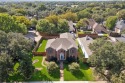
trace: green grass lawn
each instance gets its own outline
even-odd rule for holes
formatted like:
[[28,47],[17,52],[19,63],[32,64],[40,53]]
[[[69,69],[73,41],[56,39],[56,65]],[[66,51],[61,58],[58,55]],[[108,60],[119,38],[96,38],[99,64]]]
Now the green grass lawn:
[[[12,74],[10,75],[7,81],[10,82],[18,81],[16,82],[22,81],[20,82],[27,81],[25,82],[32,81],[59,81],[60,76],[59,73],[55,74],[54,76],[50,76],[47,71],[46,67],[42,66],[41,64],[43,57],[44,56],[35,56],[35,58],[34,56],[32,60],[34,60],[38,59],[40,61],[35,63],[36,64],[33,64],[35,68],[43,68],[41,69],[43,70],[37,70],[35,69],[35,70],[31,78],[27,80],[25,80],[23,76],[22,76],[16,71]],[[14,68],[15,71],[18,67],[20,65],[17,63]]]
[[79,31],[78,34],[91,34],[92,31]]
[[74,75],[68,70],[68,66],[66,63],[65,65],[64,69],[65,67],[64,72],[64,80],[67,81],[93,81],[94,79],[92,72],[92,71],[86,64],[80,63],[80,72],[76,72],[78,73]]
[[45,48],[46,46],[47,40],[43,40],[38,49],[37,52],[45,52]]

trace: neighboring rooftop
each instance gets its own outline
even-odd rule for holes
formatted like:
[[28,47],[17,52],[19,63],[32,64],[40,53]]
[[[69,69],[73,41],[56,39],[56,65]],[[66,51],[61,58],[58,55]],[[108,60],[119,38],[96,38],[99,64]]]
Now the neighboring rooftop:
[[125,20],[118,20],[116,24],[116,28],[122,29],[125,28]]
[[68,21],[69,29],[71,31],[75,31],[75,29],[72,21]]
[[125,44],[125,34],[122,34],[121,37],[115,37],[117,41],[122,42],[124,42]]
[[79,42],[81,45],[82,48],[83,46],[82,50],[84,51],[85,57],[85,58],[89,58],[90,55],[92,55],[92,52],[89,48],[89,44],[93,43],[94,40],[90,37],[88,36],[82,38],[78,38]]

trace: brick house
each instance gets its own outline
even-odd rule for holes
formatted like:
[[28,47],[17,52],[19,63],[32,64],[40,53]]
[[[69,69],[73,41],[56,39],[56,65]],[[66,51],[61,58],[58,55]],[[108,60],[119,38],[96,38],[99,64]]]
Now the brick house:
[[75,57],[73,58],[77,59],[78,49],[78,47],[75,41],[74,39],[73,41],[73,37],[72,34],[68,33],[62,33],[64,34],[60,34],[60,38],[53,39],[49,39],[46,46],[46,51],[47,59],[50,60],[53,58],[56,58],[58,60],[56,61],[65,60],[69,57]]

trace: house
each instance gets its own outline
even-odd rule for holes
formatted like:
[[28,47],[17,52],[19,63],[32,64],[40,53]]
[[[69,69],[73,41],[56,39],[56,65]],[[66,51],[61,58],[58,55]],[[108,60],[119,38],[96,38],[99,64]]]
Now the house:
[[115,32],[119,33],[123,30],[125,30],[125,20],[118,20],[115,27]]
[[69,57],[72,57],[76,59],[77,59],[78,50],[78,46],[76,44],[75,40],[71,39],[73,38],[72,35],[73,34],[67,33],[62,33],[64,34],[60,34],[60,38],[53,39],[49,39],[46,46],[46,51],[47,59],[50,60],[53,58],[56,58],[58,62],[59,61],[65,60]]
[[78,7],[78,5],[71,5],[72,8],[74,8]]
[[94,40],[90,37],[89,36],[85,36],[87,37],[77,38],[77,39],[80,46],[85,56],[85,58],[90,58],[88,57],[92,55],[92,51],[89,49],[89,45],[92,43],[93,43]]
[[88,28],[86,29],[91,30],[92,30],[94,24],[96,23],[94,19],[88,19],[87,26],[88,24]]
[[125,34],[122,34],[121,37],[109,37],[112,41],[113,42],[121,42],[125,43]]
[[95,20],[91,19],[89,19],[87,23],[88,25],[88,30],[92,30],[92,33],[98,33],[96,34],[101,33],[105,33],[109,34],[109,30],[108,32],[107,29],[102,25],[98,24]]

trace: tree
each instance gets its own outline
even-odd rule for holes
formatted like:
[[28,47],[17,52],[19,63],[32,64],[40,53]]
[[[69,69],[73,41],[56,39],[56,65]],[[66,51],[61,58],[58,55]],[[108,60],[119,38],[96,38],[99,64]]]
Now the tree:
[[12,32],[6,33],[2,31],[0,31],[0,81],[5,81],[7,80],[9,75],[13,73],[14,71],[13,69],[16,63],[19,63],[19,68],[16,70],[19,71],[20,75],[24,76],[26,79],[30,78],[33,72],[34,68],[32,64],[32,57],[30,55],[31,49],[32,51],[33,41],[30,41],[32,40],[26,38],[20,33],[14,33]]
[[87,25],[87,21],[88,22],[87,18],[83,18],[85,19],[80,19],[76,25],[77,28],[83,27],[84,29]]
[[44,4],[40,4],[37,9],[39,11],[41,11],[46,10],[46,6]]
[[58,33],[68,32],[69,30],[68,22],[64,19],[59,19],[58,24]]
[[[34,71],[34,66],[32,64],[32,58],[27,54],[29,53],[24,54],[29,56],[26,56],[22,58],[24,59],[20,61],[19,72],[20,70],[21,76],[22,74],[25,78],[26,79],[32,78],[31,77]],[[24,53],[24,52],[23,51],[23,53]]]
[[13,16],[17,22],[22,23],[20,24],[24,24],[28,27],[32,26],[31,25],[31,23],[29,19],[28,19],[24,16]]
[[[36,27],[38,31],[40,31],[40,32],[48,33],[48,34],[55,34],[55,33],[64,33],[64,32],[68,32],[69,29],[68,29],[68,24],[67,21],[63,19],[58,19],[58,21],[57,20],[52,18],[52,19],[48,18],[47,19],[42,19],[38,21],[37,26]],[[49,19],[49,20],[46,20]],[[49,21],[50,20],[50,21]]]
[[111,30],[113,30],[113,29],[115,26],[116,20],[117,22],[117,17],[115,16],[111,16],[107,18],[106,23],[106,27]]
[[7,11],[7,9],[6,8],[0,7],[0,13],[8,12]]
[[79,71],[80,71],[80,67],[78,63],[74,62],[72,63],[68,66],[70,71],[73,73],[75,73]]
[[77,21],[77,17],[76,13],[68,12],[59,16],[61,17],[59,18],[65,19],[69,21],[73,21],[73,22]]
[[51,34],[55,32],[56,31],[54,27],[55,27],[55,25],[51,23],[47,20],[46,19],[43,19],[39,20],[36,27],[38,31],[49,33]]
[[59,72],[59,68],[57,64],[55,62],[51,62],[47,65],[47,69],[50,75],[51,73],[51,75],[54,74],[55,74]]
[[118,18],[121,19],[121,17],[124,21],[125,19],[125,9],[120,10],[117,14]]
[[13,32],[17,32],[24,33],[24,35],[27,31],[26,26],[24,24],[17,22],[14,18],[7,14],[0,14],[0,21],[1,27],[0,25],[0,30],[2,30],[6,32],[11,32],[9,31]]
[[38,21],[35,19],[31,19],[31,25],[32,27],[36,27]]
[[55,15],[51,15],[45,18],[51,23],[55,24],[57,26],[59,18],[57,18],[59,17]]
[[[124,46],[125,44],[120,42],[119,42],[114,45],[110,42],[105,40],[104,41],[97,39],[99,40],[97,40],[94,42],[93,43],[90,47],[90,48],[93,52],[93,55],[89,57],[88,61],[92,67],[93,66],[94,66],[94,70],[96,74],[102,78],[111,82],[115,82],[113,81],[118,79],[115,78],[119,78],[121,76],[120,72],[121,74],[124,69],[125,71],[125,63],[124,61],[125,57],[124,55],[125,51],[124,53],[125,46]],[[120,79],[120,81],[124,81],[124,79]],[[95,46],[97,47],[94,47]]]
[[27,13],[28,12],[24,9],[15,9],[16,15],[19,16],[25,16]]
[[103,22],[103,20],[104,20],[102,16],[97,14],[93,14],[92,17],[95,21],[99,23]]
[[10,56],[5,53],[1,53],[3,54],[0,54],[0,82],[2,82],[7,81],[5,80],[9,77],[9,73],[13,70],[13,64]]
[[79,11],[77,14],[78,18],[78,20],[85,18],[91,18],[91,14],[87,11],[85,10],[81,10],[83,11]]

